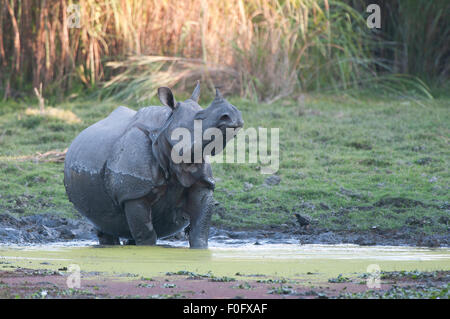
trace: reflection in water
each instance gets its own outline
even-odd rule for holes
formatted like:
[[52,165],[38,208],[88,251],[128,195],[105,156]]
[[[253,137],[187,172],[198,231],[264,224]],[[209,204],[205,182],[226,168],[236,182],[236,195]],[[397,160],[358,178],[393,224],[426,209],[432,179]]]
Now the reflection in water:
[[445,248],[435,249],[412,247],[384,246],[366,246],[362,247],[357,245],[282,245],[273,244],[269,245],[261,246],[248,245],[230,248],[224,247],[213,248],[213,256],[219,258],[270,259],[327,259],[331,260],[335,259],[348,260],[354,259],[404,261],[446,260],[450,261],[450,250]]
[[[262,244],[258,245],[240,240],[226,240],[228,241],[210,242],[208,252],[201,250],[196,250],[195,254],[197,258],[202,251],[204,256],[211,256],[217,259],[225,258],[242,259],[343,259],[391,260],[393,261],[450,260],[450,248],[433,248],[402,246],[362,246],[350,244],[327,245],[313,244],[300,245],[295,243],[271,244]],[[48,244],[44,245],[36,244],[24,246],[16,245],[3,246],[9,250],[36,251],[60,251],[69,248],[102,248],[93,241],[73,241]],[[166,241],[160,240],[158,244],[157,248],[188,248],[188,243],[180,241]],[[134,246],[126,246],[126,248],[131,248]],[[111,249],[116,247],[105,247]],[[169,249],[166,253],[170,255]]]

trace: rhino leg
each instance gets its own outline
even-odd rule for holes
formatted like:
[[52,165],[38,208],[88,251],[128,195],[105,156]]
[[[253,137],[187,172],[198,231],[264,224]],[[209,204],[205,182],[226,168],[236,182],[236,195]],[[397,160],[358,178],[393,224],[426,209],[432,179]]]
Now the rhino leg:
[[187,211],[190,217],[189,238],[190,248],[208,248],[208,240],[211,218],[214,204],[213,195],[213,190],[202,184],[196,184],[189,189],[187,200]]
[[136,243],[134,239],[128,239],[124,241],[123,244],[123,245],[127,246],[136,245]]
[[151,215],[151,206],[148,201],[144,198],[125,202],[125,211],[129,228],[134,240],[136,245],[156,245],[157,235],[153,227]]
[[102,245],[120,245],[120,242],[119,237],[114,236],[109,234],[107,234],[99,230],[97,230],[97,236],[99,240],[99,244]]

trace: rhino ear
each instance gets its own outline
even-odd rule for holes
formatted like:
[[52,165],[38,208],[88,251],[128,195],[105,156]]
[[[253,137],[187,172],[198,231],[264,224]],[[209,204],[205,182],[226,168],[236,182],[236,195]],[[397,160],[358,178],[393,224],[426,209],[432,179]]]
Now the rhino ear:
[[162,104],[171,108],[171,109],[175,109],[176,105],[176,102],[172,92],[170,88],[166,87],[162,87],[158,88],[158,96]]
[[195,88],[192,94],[191,99],[196,102],[198,102],[200,94],[200,81],[197,81],[196,87]]

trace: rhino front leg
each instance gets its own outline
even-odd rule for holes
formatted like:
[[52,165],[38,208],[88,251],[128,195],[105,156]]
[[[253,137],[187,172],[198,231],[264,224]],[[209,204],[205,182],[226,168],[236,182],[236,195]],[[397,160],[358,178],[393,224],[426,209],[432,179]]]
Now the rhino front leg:
[[192,186],[189,191],[187,201],[187,211],[190,217],[189,238],[190,248],[208,248],[208,240],[211,218],[214,204],[213,195],[213,190],[204,185],[201,184]]
[[131,234],[136,245],[156,245],[157,235],[153,227],[151,215],[151,207],[146,199],[138,199],[125,202],[125,211],[127,219]]

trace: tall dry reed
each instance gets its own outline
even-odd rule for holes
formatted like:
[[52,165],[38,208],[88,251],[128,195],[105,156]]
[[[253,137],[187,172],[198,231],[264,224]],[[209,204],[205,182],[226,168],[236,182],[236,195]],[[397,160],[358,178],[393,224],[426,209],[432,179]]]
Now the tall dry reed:
[[[43,84],[45,94],[61,94],[80,86],[90,88],[102,85],[106,94],[118,94],[122,98],[147,98],[154,87],[165,83],[172,86],[183,85],[191,79],[202,78],[209,86],[220,85],[227,91],[269,102],[302,91],[357,87],[366,83],[382,69],[389,71],[389,65],[375,58],[371,35],[366,28],[362,12],[358,12],[343,1],[319,0],[182,0],[106,0],[0,0],[0,88],[5,98],[18,96]],[[79,27],[72,27],[76,13],[79,13]]]

